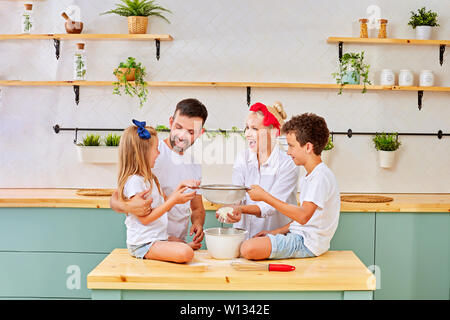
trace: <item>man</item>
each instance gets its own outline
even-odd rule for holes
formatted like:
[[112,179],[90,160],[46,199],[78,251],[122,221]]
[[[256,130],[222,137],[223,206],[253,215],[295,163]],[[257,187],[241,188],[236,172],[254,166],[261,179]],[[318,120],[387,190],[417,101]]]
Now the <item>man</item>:
[[[182,180],[196,180],[199,185],[201,178],[201,164],[195,164],[193,159],[184,152],[205,132],[203,127],[208,115],[206,107],[199,101],[195,99],[185,99],[178,103],[173,116],[169,118],[170,130],[170,136],[164,140],[160,140],[158,147],[160,154],[156,160],[153,172],[159,180],[163,192],[167,195],[171,194]],[[204,236],[203,229],[205,217],[205,210],[203,206],[202,196],[198,192],[191,202],[174,206],[168,213],[168,232],[170,240],[186,242],[190,216],[192,225],[188,235],[193,236],[194,248],[199,249]],[[120,213],[130,213],[139,216],[144,216],[150,213],[151,198],[147,199],[150,191],[147,190],[138,194],[129,201],[125,202],[119,200],[117,191],[111,196],[110,205],[113,210]]]

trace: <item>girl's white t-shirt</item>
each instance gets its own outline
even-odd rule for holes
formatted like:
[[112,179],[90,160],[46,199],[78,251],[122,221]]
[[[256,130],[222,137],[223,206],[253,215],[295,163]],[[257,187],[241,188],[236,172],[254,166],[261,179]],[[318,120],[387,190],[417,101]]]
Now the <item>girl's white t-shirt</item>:
[[[161,217],[147,225],[142,224],[136,216],[132,214],[128,214],[125,220],[125,224],[127,228],[127,245],[132,245],[134,246],[156,241],[161,240],[168,240],[168,235],[167,230],[168,220],[167,213],[164,213]],[[131,175],[128,179],[124,187],[123,194],[125,198],[129,199],[137,193],[150,189],[151,186],[149,182],[139,175]],[[153,187],[151,193],[153,200],[151,207],[153,209],[161,205],[164,201],[163,197],[159,193],[156,183],[153,183]]]
[[337,181],[332,171],[321,161],[308,175],[301,177],[300,182],[300,193],[299,198],[301,206],[304,201],[312,202],[318,206],[311,218],[306,224],[302,225],[294,220],[290,226],[289,231],[301,235],[304,239],[305,246],[313,253],[318,256],[324,253],[329,249],[331,240],[337,228],[340,212],[341,201]]

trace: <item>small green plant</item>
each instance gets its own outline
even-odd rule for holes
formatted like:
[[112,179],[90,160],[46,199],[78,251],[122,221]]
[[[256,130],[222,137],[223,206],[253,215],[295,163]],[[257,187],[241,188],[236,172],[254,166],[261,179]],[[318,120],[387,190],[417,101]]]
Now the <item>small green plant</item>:
[[88,134],[84,139],[83,137],[83,141],[82,145],[85,146],[100,146],[100,135],[92,134]]
[[[137,96],[139,99],[139,105],[140,109],[147,100],[148,91],[146,87],[146,83],[143,78],[147,75],[145,69],[141,63],[136,63],[136,59],[132,57],[128,57],[127,61],[119,64],[118,68],[114,70],[113,74],[120,80],[114,83],[113,94],[122,95],[121,88],[123,88],[125,94],[132,97]],[[134,83],[127,81],[126,76],[130,73],[133,68],[135,69],[135,78]],[[128,70],[125,72],[119,71],[119,68],[125,68]]]
[[332,141],[331,136],[330,136],[326,145],[324,148],[325,152],[326,151],[330,150],[334,148],[334,145]]
[[432,10],[426,11],[426,7],[422,7],[420,10],[419,8],[416,14],[414,11],[411,11],[411,16],[410,20],[408,24],[409,25],[414,29],[418,26],[428,26],[435,27],[440,25],[437,22],[437,13],[430,11]]
[[145,16],[143,17],[155,16],[160,17],[170,24],[170,22],[161,12],[166,12],[171,13],[171,11],[160,6],[157,3],[156,5],[154,0],[149,1],[147,0],[119,0],[123,3],[116,4],[116,8],[100,14],[102,15],[107,14],[115,14],[126,17],[133,16]]
[[155,130],[158,132],[169,132],[170,130],[167,126],[163,125],[160,125],[156,126]]
[[350,74],[355,82],[359,81],[358,80],[358,74],[362,80],[364,85],[362,93],[366,93],[366,84],[372,84],[368,79],[370,65],[364,64],[364,50],[360,53],[346,53],[342,56],[339,67],[339,72],[332,73],[332,75],[336,80],[337,84],[340,84],[340,90],[338,94],[342,94],[342,90],[345,84],[349,83],[345,78]]
[[105,145],[107,146],[111,146],[115,147],[119,146],[121,136],[116,134],[110,133],[109,134],[105,136]]
[[384,132],[379,134],[377,133],[373,139],[374,144],[376,149],[378,150],[385,151],[394,151],[398,149],[401,144],[402,143],[398,141],[398,133],[384,133]]

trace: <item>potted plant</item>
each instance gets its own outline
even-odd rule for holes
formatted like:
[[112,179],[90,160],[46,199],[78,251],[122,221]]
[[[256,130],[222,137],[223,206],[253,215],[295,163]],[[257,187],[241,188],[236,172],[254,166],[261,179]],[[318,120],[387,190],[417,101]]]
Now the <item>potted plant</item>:
[[417,13],[411,11],[411,17],[408,25],[412,26],[416,31],[416,39],[422,39],[426,40],[431,38],[432,27],[436,27],[440,25],[437,22],[437,13],[430,11],[432,10],[426,11],[425,7],[420,8],[422,9],[418,9]]
[[328,165],[329,164],[331,151],[334,147],[333,141],[331,140],[331,136],[330,136],[326,145],[322,151],[321,156],[322,161],[326,164]]
[[366,93],[366,84],[371,84],[368,78],[370,65],[364,64],[364,50],[360,53],[346,53],[342,56],[339,67],[339,72],[332,73],[332,75],[336,80],[337,84],[340,84],[340,90],[338,94],[342,94],[342,90],[345,84],[361,84],[361,77],[364,85],[362,93]]
[[124,16],[128,18],[128,28],[130,34],[143,34],[147,33],[148,21],[148,16],[153,16],[160,17],[170,24],[170,22],[167,18],[163,16],[162,12],[166,12],[171,13],[171,11],[160,6],[156,4],[154,0],[119,0],[123,3],[116,4],[116,8],[103,13],[100,15],[109,14],[118,14],[116,15]]
[[80,162],[93,163],[117,163],[118,159],[118,147],[120,140],[120,136],[112,133],[107,135],[104,139],[105,141],[105,145],[101,145],[101,139],[100,135],[93,134],[89,134],[83,139],[83,143],[80,143],[76,145],[78,156]]
[[380,134],[376,134],[373,140],[376,149],[378,153],[379,161],[381,168],[390,168],[394,165],[395,157],[396,152],[401,144],[398,140],[398,133],[382,133]]
[[146,88],[146,83],[143,78],[146,76],[145,66],[144,68],[141,63],[136,63],[135,58],[129,57],[126,62],[121,62],[118,67],[114,70],[113,74],[118,78],[118,81],[113,83],[114,85],[113,94],[122,95],[121,89],[123,88],[125,94],[132,97],[136,96],[139,98],[140,106],[139,104],[140,109],[147,100],[148,91]]

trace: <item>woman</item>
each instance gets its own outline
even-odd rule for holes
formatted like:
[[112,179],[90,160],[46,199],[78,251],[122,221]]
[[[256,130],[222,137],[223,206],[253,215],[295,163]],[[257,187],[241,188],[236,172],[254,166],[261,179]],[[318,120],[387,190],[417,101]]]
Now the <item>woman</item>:
[[[237,156],[233,168],[232,182],[236,185],[259,185],[274,196],[283,201],[293,204],[297,203],[296,198],[298,175],[298,170],[291,158],[280,148],[276,139],[280,135],[280,130],[286,115],[280,102],[268,107],[261,103],[256,103],[251,106],[249,115],[247,116],[245,134],[249,148]],[[263,202],[253,201],[247,195],[240,205],[233,205],[233,213],[228,215],[227,223],[233,223],[233,227],[248,230],[247,237],[252,237],[264,230],[271,230],[279,228],[289,223],[290,219],[278,212],[272,207]]]

